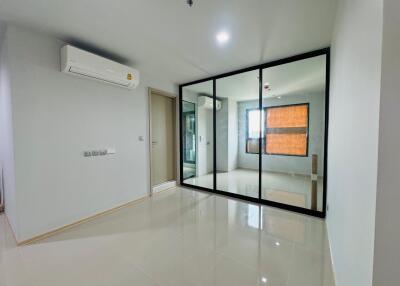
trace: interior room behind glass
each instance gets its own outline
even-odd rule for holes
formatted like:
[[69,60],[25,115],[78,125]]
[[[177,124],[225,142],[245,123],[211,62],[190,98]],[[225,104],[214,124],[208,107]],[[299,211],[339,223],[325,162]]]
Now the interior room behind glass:
[[[213,80],[182,87],[182,97],[183,175],[183,180],[185,184],[203,187],[213,190],[220,191],[231,194],[323,212],[324,182],[325,107],[326,93],[326,54],[260,69],[256,68],[252,70],[215,79],[215,119],[213,115]],[[215,139],[215,179],[214,174],[214,139]],[[215,138],[213,136],[213,120],[215,120]]]

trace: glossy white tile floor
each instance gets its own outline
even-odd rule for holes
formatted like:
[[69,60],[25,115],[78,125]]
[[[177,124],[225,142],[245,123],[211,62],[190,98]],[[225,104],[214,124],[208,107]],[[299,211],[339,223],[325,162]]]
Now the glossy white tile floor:
[[[306,208],[311,208],[311,181],[310,176],[296,175],[272,172],[262,172],[262,198],[270,200]],[[236,169],[229,172],[217,173],[217,189],[223,191],[239,194],[252,197],[258,197],[258,171],[245,169]],[[213,174],[208,174],[199,177],[195,177],[185,180],[185,183],[192,185],[200,186],[213,189]],[[319,211],[322,211],[323,201],[323,180],[319,177],[318,184],[318,192],[317,207]]]
[[17,247],[4,215],[0,215],[0,286],[27,285],[31,286],[96,285],[138,285],[142,286],[153,285],[210,285],[249,286],[253,285],[308,286],[333,286],[330,256],[324,221],[319,219],[267,207],[263,207],[212,195],[179,188],[157,194],[150,198],[108,215],[104,216],[32,245]]

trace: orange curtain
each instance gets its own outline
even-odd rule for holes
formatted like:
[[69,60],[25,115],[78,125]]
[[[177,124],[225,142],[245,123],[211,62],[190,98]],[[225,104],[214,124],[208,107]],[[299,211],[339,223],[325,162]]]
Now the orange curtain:
[[303,156],[307,155],[307,139],[308,117],[308,105],[304,104],[305,105],[298,105],[272,108],[268,108],[266,117],[267,123],[266,148],[266,153],[269,154],[292,155]]
[[293,106],[282,107],[272,108],[267,108],[267,128],[279,128],[302,127],[307,127],[308,123],[308,105],[297,105]]

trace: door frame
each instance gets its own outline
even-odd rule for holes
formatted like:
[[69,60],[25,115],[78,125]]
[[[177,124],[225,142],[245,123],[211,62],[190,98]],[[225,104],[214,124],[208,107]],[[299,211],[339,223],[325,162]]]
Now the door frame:
[[[178,173],[177,169],[178,163],[178,154],[179,150],[178,145],[178,118],[177,114],[178,108],[178,98],[175,94],[163,91],[155,88],[149,87],[148,90],[148,112],[149,116],[148,120],[149,128],[148,138],[149,138],[148,142],[149,156],[149,194],[151,197],[154,192],[153,188],[158,190],[156,192],[168,189],[177,185],[178,179]],[[156,186],[152,186],[152,158],[153,160],[152,143],[153,139],[152,132],[152,94],[156,94],[170,98],[174,100],[175,108],[175,124],[174,128],[175,134],[175,146],[174,150],[175,154],[174,159],[175,157],[175,167],[174,174],[175,180],[169,181]],[[167,185],[165,189],[162,188],[161,185],[165,185],[163,184]]]

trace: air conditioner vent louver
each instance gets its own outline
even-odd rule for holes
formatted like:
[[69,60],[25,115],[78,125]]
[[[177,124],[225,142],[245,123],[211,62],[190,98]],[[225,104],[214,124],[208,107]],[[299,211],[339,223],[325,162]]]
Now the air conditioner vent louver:
[[129,87],[129,83],[119,82],[117,80],[113,80],[105,77],[99,74],[93,73],[88,73],[87,71],[81,70],[78,68],[72,68],[72,66],[69,70],[69,72],[77,75],[80,76],[89,78],[104,82],[112,84],[119,85],[126,87]]

